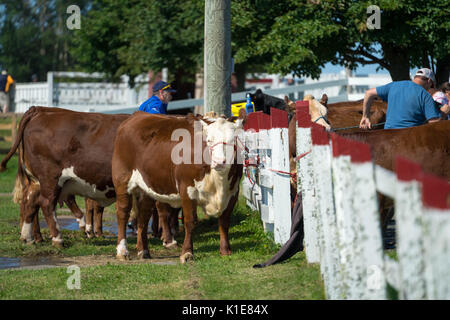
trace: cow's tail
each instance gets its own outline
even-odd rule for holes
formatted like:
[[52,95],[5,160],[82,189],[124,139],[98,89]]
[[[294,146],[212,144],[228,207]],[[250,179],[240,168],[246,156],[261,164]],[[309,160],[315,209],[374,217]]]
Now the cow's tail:
[[19,173],[16,177],[16,180],[13,192],[13,202],[17,204],[21,203],[21,202],[23,198],[23,187],[22,178],[20,174]]
[[0,172],[2,172],[6,170],[6,166],[11,157],[14,155],[19,145],[23,138],[23,134],[25,127],[27,124],[33,117],[37,112],[38,111],[37,107],[33,106],[30,109],[25,112],[20,122],[19,127],[17,134],[16,139],[10,150],[3,160],[2,161],[0,167]]
[[27,182],[24,180],[29,178],[26,174],[22,163],[23,159],[23,144],[21,144],[22,148],[19,147],[18,167],[18,171],[16,176],[16,180],[13,192],[13,202],[19,204],[21,203],[23,198],[24,192],[24,187]]

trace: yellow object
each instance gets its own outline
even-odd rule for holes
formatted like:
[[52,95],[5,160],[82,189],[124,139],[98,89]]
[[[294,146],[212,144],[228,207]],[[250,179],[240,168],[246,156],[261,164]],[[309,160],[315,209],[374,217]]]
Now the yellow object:
[[[233,116],[239,116],[239,110],[243,108],[245,109],[246,107],[246,101],[243,102],[235,103],[231,105],[231,111]],[[253,102],[252,101],[253,110],[251,111],[255,112],[255,107]]]
[[9,90],[10,85],[14,82],[14,81],[10,75],[8,75],[7,80],[6,86],[5,88],[5,92],[8,92]]

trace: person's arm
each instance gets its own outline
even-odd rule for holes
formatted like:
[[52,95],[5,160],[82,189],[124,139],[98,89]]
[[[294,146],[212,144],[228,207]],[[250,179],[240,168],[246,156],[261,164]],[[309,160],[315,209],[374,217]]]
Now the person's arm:
[[363,115],[360,122],[360,128],[367,129],[371,129],[371,123],[369,118],[370,116],[370,111],[371,105],[373,101],[377,96],[377,92],[376,88],[372,88],[368,90],[365,93],[363,104]]
[[430,120],[429,118],[427,122],[430,123],[437,122],[441,120],[441,118],[431,118]]
[[427,122],[430,123],[436,122],[441,120],[441,116],[439,108],[437,107],[436,106],[435,102],[431,95],[426,92],[423,95],[424,110],[424,114]]

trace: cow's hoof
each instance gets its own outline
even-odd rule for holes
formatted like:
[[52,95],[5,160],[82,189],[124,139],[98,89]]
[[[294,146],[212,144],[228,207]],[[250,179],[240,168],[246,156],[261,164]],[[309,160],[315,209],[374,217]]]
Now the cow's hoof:
[[35,244],[35,240],[31,239],[20,238],[20,242],[21,241],[27,245],[31,245]]
[[85,233],[87,237],[87,238],[91,239],[94,238],[94,233],[91,231],[86,231]]
[[43,242],[43,238],[41,237],[35,237],[34,239],[34,243],[42,243]]
[[221,256],[228,256],[232,254],[231,250],[221,250],[220,253]]
[[130,260],[130,258],[128,254],[127,255],[117,254],[116,257],[118,260],[125,261]]
[[56,248],[63,248],[64,244],[63,241],[59,240],[52,240],[52,246]]
[[183,265],[184,264],[187,262],[193,261],[194,259],[194,257],[192,253],[191,252],[188,252],[184,253],[184,254],[180,256],[180,261]]
[[163,246],[167,249],[169,249],[176,248],[177,246],[177,242],[178,241],[174,240],[170,243],[163,242]]
[[101,232],[95,232],[95,237],[99,238],[102,237],[103,237],[103,233]]
[[138,253],[138,259],[142,260],[145,259],[150,259],[151,257],[148,251],[149,250],[144,250],[139,252]]

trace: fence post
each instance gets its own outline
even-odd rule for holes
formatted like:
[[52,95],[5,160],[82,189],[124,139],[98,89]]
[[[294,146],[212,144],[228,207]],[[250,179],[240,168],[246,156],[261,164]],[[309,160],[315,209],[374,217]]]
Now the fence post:
[[324,243],[323,258],[321,262],[324,266],[324,278],[327,298],[332,299],[342,299],[342,281],[339,264],[338,239],[333,194],[331,163],[331,152],[328,134],[322,126],[316,124],[312,124],[311,131],[312,145],[313,143],[312,153],[314,173],[316,185],[316,195],[323,232]]
[[427,298],[431,300],[450,300],[450,274],[449,270],[450,262],[450,205],[448,200],[450,196],[450,184],[446,181],[440,178],[429,175],[424,175],[422,179],[422,199],[424,214],[423,213],[424,229],[424,251],[425,271]]
[[[257,141],[258,123],[255,114],[251,113],[248,117],[246,123],[244,127],[245,133],[244,140],[244,144],[249,150],[247,162],[248,160],[250,164],[254,164],[255,157],[258,155],[257,150]],[[244,166],[244,175],[245,175],[243,187],[243,192],[247,199],[247,205],[253,210],[258,210],[260,209],[258,205],[256,197],[258,194],[259,189],[255,181],[251,180],[253,169],[249,166]]]
[[53,105],[53,72],[49,71],[51,72],[47,72],[47,92],[47,105],[48,107],[52,107]]
[[333,187],[335,202],[336,217],[339,240],[340,268],[342,275],[342,290],[343,298],[348,299],[357,299],[362,296],[361,289],[361,285],[356,273],[357,251],[357,241],[355,227],[358,223],[353,212],[352,204],[354,192],[353,187],[353,179],[351,170],[352,168],[348,140],[332,132],[331,136],[333,157],[332,159]]
[[397,236],[397,248],[400,276],[399,299],[426,299],[426,292],[424,275],[423,246],[423,229],[420,182],[419,182],[422,171],[419,165],[398,156],[395,163],[397,178],[395,185],[395,208]]
[[374,179],[374,167],[371,157],[370,146],[366,144],[352,140],[348,140],[351,155],[353,183],[353,187],[355,191],[353,198],[353,211],[356,222],[355,227],[356,238],[358,239],[356,248],[357,252],[355,259],[359,260],[355,262],[356,272],[360,282],[364,289],[364,295],[359,299],[372,299],[377,300],[386,298],[386,284],[384,272],[384,257],[376,191],[376,185]]
[[321,259],[320,251],[321,233],[320,227],[318,223],[319,219],[316,203],[314,184],[314,172],[312,160],[312,155],[310,153],[312,148],[311,135],[311,126],[312,124],[309,112],[309,101],[296,101],[296,116],[297,120],[296,127],[296,153],[300,158],[296,161],[297,177],[297,192],[301,192],[302,199],[304,226],[304,238],[306,259],[310,263],[319,263]]
[[271,128],[269,133],[271,144],[271,148],[273,187],[274,231],[274,239],[276,243],[283,244],[288,241],[290,237],[291,219],[291,210],[290,184],[289,151],[288,124],[288,116],[287,111],[271,108]]
[[17,130],[16,124],[17,122],[17,117],[15,112],[12,113],[11,128],[11,140],[13,145],[15,141],[16,140]]

